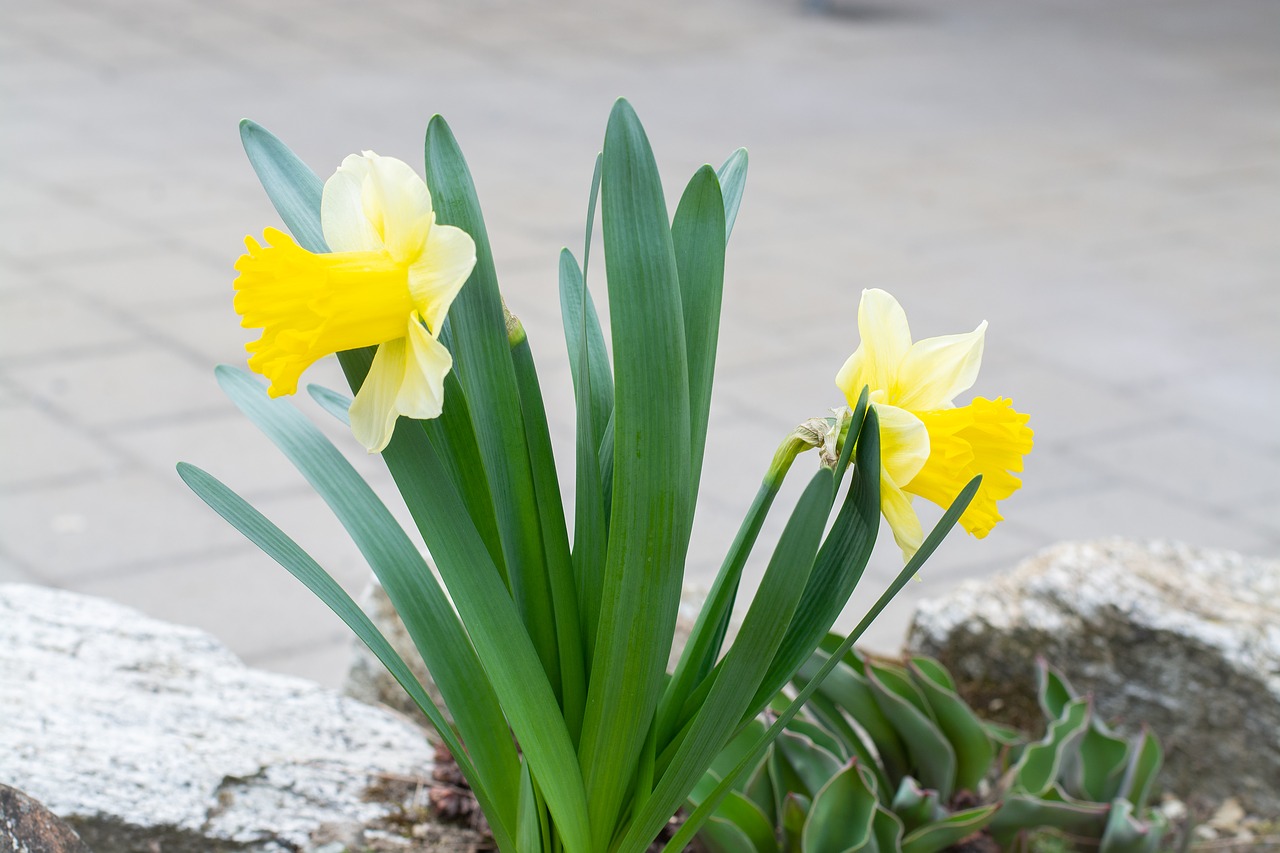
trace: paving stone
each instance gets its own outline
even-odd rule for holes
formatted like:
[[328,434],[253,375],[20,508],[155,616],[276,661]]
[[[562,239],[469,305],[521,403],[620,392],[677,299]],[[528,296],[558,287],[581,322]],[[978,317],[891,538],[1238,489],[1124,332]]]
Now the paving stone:
[[230,405],[222,397],[210,371],[201,368],[155,343],[121,352],[113,351],[98,355],[74,357],[25,368],[11,373],[11,379],[30,396],[53,409],[73,415],[90,428],[146,424],[156,419],[225,413]]
[[68,485],[29,489],[0,495],[0,518],[4,518],[4,547],[14,558],[31,567],[34,575],[42,581],[68,585],[137,566],[203,557],[240,547],[244,540],[188,490],[174,474],[172,481],[160,481],[144,474],[132,473]]
[[39,484],[79,479],[125,470],[130,466],[125,458],[77,429],[74,420],[55,417],[31,405],[20,404],[0,408],[0,434],[6,443],[23,447],[23,453],[10,455],[0,469],[0,489],[9,492]]
[[[4,291],[0,300],[0,358],[9,363],[27,361],[49,355],[60,355],[78,350],[131,343],[139,340],[136,332],[109,316],[105,316],[76,295],[40,284],[34,284],[26,288]],[[84,322],[83,317],[87,314],[95,316],[93,322]]]

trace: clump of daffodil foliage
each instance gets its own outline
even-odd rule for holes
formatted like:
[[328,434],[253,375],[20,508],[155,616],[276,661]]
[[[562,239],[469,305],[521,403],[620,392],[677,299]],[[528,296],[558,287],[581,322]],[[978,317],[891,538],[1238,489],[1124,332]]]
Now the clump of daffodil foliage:
[[[1145,729],[1129,740],[1118,736],[1096,714],[1090,697],[1079,697],[1060,673],[1041,660],[1037,667],[1039,703],[1044,715],[1044,735],[1035,741],[1018,731],[980,719],[958,695],[949,673],[937,661],[919,656],[901,664],[867,658],[854,651],[845,653],[794,718],[734,786],[699,834],[709,853],[937,853],[965,841],[964,849],[1028,850],[1044,838],[1055,838],[1071,849],[1103,850],[1112,853],[1156,853],[1169,828],[1163,813],[1149,805],[1163,754],[1156,737]],[[744,729],[717,759],[691,797],[714,788],[766,725],[760,718]],[[831,634],[792,680],[795,688],[804,688],[844,640]],[[790,703],[781,695],[775,701],[783,709]]]
[[[871,603],[847,645],[810,681],[810,691],[958,522],[981,536],[999,519],[994,506],[1014,490],[1032,434],[1005,401],[952,405],[977,376],[984,326],[969,335],[912,342],[904,315],[887,293],[867,291],[859,317],[862,344],[838,377],[845,404],[830,418],[809,419],[781,441],[674,673],[666,673],[706,445],[727,245],[741,201],[748,163],[745,150],[696,171],[670,215],[647,137],[629,103],[616,103],[593,175],[581,261],[565,248],[559,256],[559,293],[575,393],[574,518],[567,519],[531,345],[523,326],[504,304],[476,190],[454,134],[439,116],[426,129],[424,181],[407,163],[369,153],[348,157],[324,183],[278,139],[250,121],[240,128],[248,156],[289,233],[268,228],[237,262],[235,309],[262,336],[249,345],[249,368],[270,380],[269,389],[245,371],[220,366],[216,375],[225,391],[312,484],[359,547],[401,617],[448,708],[447,718],[396,652],[316,559],[234,492],[200,469],[182,463],[179,474],[201,497],[328,604],[375,653],[434,724],[475,793],[501,851],[582,853],[643,852],[680,808],[690,811],[667,849],[687,843],[808,698],[805,691],[763,731],[752,723],[813,653],[853,594],[874,546],[882,510],[907,560],[899,577]],[[324,434],[289,399],[308,365],[335,352],[355,397],[312,385],[308,390],[321,408],[349,424],[355,441],[384,460],[415,525],[407,533]],[[782,483],[800,452],[815,448],[818,462],[770,553],[759,589],[744,607],[736,640],[725,643],[742,572]],[[589,255],[599,205],[612,358],[588,288]],[[743,759],[713,790],[697,786],[731,740]],[[911,508],[913,494],[947,509],[928,537]]]

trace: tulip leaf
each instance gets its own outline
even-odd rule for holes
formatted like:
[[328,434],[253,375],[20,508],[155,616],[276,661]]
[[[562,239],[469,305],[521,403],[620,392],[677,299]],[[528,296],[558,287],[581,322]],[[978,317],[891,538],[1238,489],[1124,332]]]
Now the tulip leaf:
[[775,774],[774,779],[775,789],[779,791],[795,791],[811,797],[834,775],[839,771],[843,763],[837,755],[818,745],[810,737],[794,732],[790,727],[779,734],[773,744]]
[[1036,664],[1037,694],[1039,703],[1047,720],[1056,720],[1060,718],[1069,703],[1076,698],[1076,694],[1064,676],[1057,670],[1049,665],[1043,657],[1038,657]]
[[580,754],[587,789],[591,791],[590,816],[595,851],[608,848],[662,688],[674,628],[693,508],[689,487],[689,393],[681,299],[667,211],[652,151],[634,110],[621,98],[614,106],[606,132],[602,172],[601,207],[614,353],[615,390],[613,471],[614,487],[601,605]]
[[874,848],[873,822],[876,814],[877,802],[876,796],[858,771],[857,765],[851,763],[830,778],[814,797],[803,832],[801,846],[802,853],[842,853],[859,850],[870,845]]
[[[895,778],[902,778],[909,770],[905,746],[899,733],[877,703],[872,689],[866,678],[842,661],[830,672],[814,696],[824,696],[846,710],[871,739],[889,775]],[[797,684],[805,684],[830,656],[818,649],[800,669]]]
[[1129,801],[1139,813],[1146,808],[1156,777],[1163,762],[1163,752],[1157,738],[1144,726],[1130,755],[1128,768],[1121,786],[1120,795]]
[[782,801],[781,819],[778,821],[783,839],[782,849],[788,851],[794,851],[800,848],[803,831],[811,803],[811,799],[795,792],[789,792]]
[[1054,785],[1058,777],[1066,752],[1079,741],[1087,728],[1090,715],[1088,700],[1083,698],[1073,700],[1065,706],[1061,716],[1051,724],[1043,739],[1027,746],[1015,769],[1014,783],[1017,789],[1035,796],[1040,796]]
[[706,442],[722,302],[725,262],[725,206],[716,174],[710,166],[703,166],[694,175],[681,198],[671,226],[673,249],[678,270],[688,367],[691,495],[697,494]]
[[1160,848],[1160,844],[1167,829],[1167,820],[1158,812],[1153,812],[1151,822],[1143,822],[1136,818],[1132,804],[1123,798],[1112,801],[1110,813],[1098,849],[1098,853],[1154,853]]
[[955,685],[941,665],[929,658],[918,657],[912,659],[910,669],[914,682],[923,694],[943,733],[955,750],[957,762],[955,780],[957,790],[977,791],[980,783],[986,776],[995,756],[995,749],[982,723],[955,691]]
[[917,777],[925,787],[937,790],[942,801],[949,802],[954,790],[957,761],[955,750],[935,721],[919,706],[924,705],[923,697],[908,698],[910,692],[900,690],[904,685],[914,691],[908,680],[888,668],[871,665],[868,674],[874,697],[881,710],[901,733],[909,757]]
[[472,177],[452,131],[438,114],[429,123],[424,144],[426,176],[438,222],[459,227],[471,236],[476,246],[476,266],[450,307],[448,322],[452,338],[451,351],[473,422],[484,427],[474,431],[481,461],[492,498],[507,570],[508,586],[554,692],[560,697],[561,678],[552,589],[564,588],[551,580],[545,554],[523,418],[492,253]]
[[1008,793],[1002,798],[1000,809],[988,825],[988,829],[1002,849],[1008,849],[1017,834],[1029,827],[1051,827],[1077,835],[1097,838],[1104,831],[1110,808],[1107,804],[1088,803],[1017,793]]
[[902,820],[895,814],[881,804],[877,803],[872,829],[878,850],[884,853],[898,853],[901,849],[905,832]]
[[904,776],[891,802],[892,810],[901,817],[907,831],[910,832],[923,825],[944,819],[947,815],[947,810],[939,800],[937,790],[923,789],[913,777]]
[[1119,795],[1125,772],[1129,765],[1130,744],[1124,739],[1101,731],[1099,726],[1091,725],[1084,733],[1070,771],[1071,786],[1077,795],[1092,801],[1106,802]]
[[907,835],[902,842],[901,853],[937,853],[985,827],[993,818],[1000,806],[996,804],[957,812],[941,820],[919,827]]

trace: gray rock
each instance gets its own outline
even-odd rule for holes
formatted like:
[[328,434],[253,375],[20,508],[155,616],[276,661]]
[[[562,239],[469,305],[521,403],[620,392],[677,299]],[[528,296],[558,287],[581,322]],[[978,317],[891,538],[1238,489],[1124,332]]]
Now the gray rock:
[[[383,704],[414,719],[427,730],[429,736],[435,741],[436,736],[426,717],[403,689],[361,641],[352,639],[352,661],[342,689],[346,695],[371,704]],[[360,606],[405,661],[436,702],[447,711],[432,679],[397,613],[376,577],[372,577],[359,599]],[[682,592],[671,656],[671,665],[675,664],[691,633],[707,593],[707,589],[687,583]],[[736,624],[731,626],[729,640],[736,632]]]
[[92,853],[75,832],[64,822],[38,802],[16,789],[0,783],[0,851],[7,853]]
[[218,850],[281,851],[308,850],[336,839],[351,845],[392,826],[430,782],[433,749],[420,730],[404,719],[303,680],[246,668],[222,643],[199,631],[160,622],[109,602],[42,587],[0,584],[0,780],[16,785],[73,825],[97,853],[157,849],[170,853],[206,853]]
[[1059,545],[1038,554],[1008,574],[983,582],[967,582],[948,596],[919,604],[908,639],[909,650],[938,658],[956,677],[963,692],[978,708],[1003,706],[1004,716],[1020,723],[1035,717],[1032,678],[1035,656],[1042,655],[1065,672],[1078,690],[1093,693],[1100,712],[1131,732],[1142,723],[1149,724],[1166,748],[1165,783],[1174,793],[1222,800],[1235,795],[1254,813],[1280,816],[1280,562],[1172,543],[1110,540]]

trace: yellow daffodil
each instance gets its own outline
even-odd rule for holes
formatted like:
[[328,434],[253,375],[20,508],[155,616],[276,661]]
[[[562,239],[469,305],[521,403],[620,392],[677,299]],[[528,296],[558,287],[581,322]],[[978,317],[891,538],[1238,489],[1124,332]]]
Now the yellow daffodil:
[[405,162],[369,152],[347,157],[322,190],[321,225],[331,253],[315,254],[300,247],[287,235],[275,229],[265,230],[263,244],[246,237],[248,252],[237,260],[235,308],[246,328],[262,328],[261,338],[248,344],[250,368],[270,379],[270,396],[295,393],[301,373],[316,360],[331,353],[378,344],[370,371],[349,409],[353,434],[372,453],[386,447],[399,415],[420,419],[435,418],[442,411],[444,378],[453,365],[450,353],[437,339],[448,309],[476,263],[475,243],[459,228],[435,223],[430,193],[423,180]]
[[1022,482],[1009,472],[1020,472],[1033,441],[1027,415],[1014,411],[1009,400],[977,398],[967,406],[956,407],[952,399],[972,386],[979,371],[987,323],[983,322],[971,333],[927,338],[913,343],[905,313],[895,298],[880,289],[863,290],[858,317],[860,345],[836,376],[836,383],[853,407],[865,385],[879,419],[881,444],[881,508],[906,559],[910,559],[923,542],[922,526],[911,504],[915,494],[946,508],[975,474],[984,477],[978,492],[958,522],[972,534],[981,539],[1002,519],[996,504],[1018,489]]

